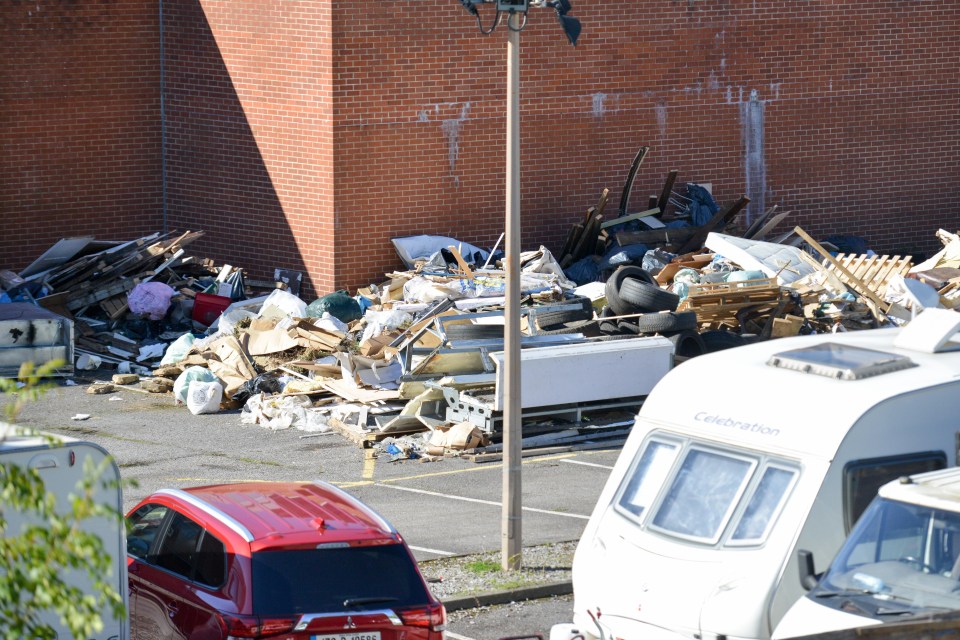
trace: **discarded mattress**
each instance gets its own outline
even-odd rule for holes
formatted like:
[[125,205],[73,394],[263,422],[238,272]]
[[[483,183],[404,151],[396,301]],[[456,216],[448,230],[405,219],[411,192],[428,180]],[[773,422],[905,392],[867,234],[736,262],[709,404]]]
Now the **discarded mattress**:
[[748,239],[712,232],[706,237],[705,246],[711,250],[731,260],[745,270],[760,270],[768,277],[777,277],[779,285],[786,285],[813,272],[815,268],[803,261],[800,255],[801,250],[792,246]]

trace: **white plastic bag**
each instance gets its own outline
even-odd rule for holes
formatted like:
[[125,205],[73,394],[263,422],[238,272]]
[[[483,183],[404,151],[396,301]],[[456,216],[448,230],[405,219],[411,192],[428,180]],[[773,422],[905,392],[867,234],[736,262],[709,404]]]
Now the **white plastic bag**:
[[412,315],[404,311],[393,309],[390,310],[378,311],[368,310],[364,316],[367,323],[360,340],[361,343],[386,331],[398,329],[406,323],[412,323],[413,319]]
[[175,364],[184,358],[193,346],[195,341],[195,336],[188,332],[178,338],[168,346],[160,363],[161,366]]
[[225,311],[218,319],[219,321],[217,331],[226,334],[232,334],[238,323],[242,320],[248,318],[252,319],[257,317],[257,314],[245,309],[238,308]]
[[258,313],[258,317],[279,317],[286,316],[302,318],[307,316],[307,304],[298,297],[286,291],[279,289],[275,289],[267,297],[264,301]]
[[218,412],[223,395],[223,386],[218,382],[209,382],[194,380],[189,384],[186,404],[191,413],[195,415],[214,413]]
[[218,378],[208,368],[199,366],[191,366],[184,370],[176,379],[173,386],[173,392],[176,400],[181,404],[187,404],[189,386],[193,381],[212,382],[219,382]]

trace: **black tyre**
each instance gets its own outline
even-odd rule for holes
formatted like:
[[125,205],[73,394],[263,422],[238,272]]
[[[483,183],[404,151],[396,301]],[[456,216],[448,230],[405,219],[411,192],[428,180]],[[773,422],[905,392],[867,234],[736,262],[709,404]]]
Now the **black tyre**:
[[594,316],[592,301],[588,298],[584,296],[577,296],[558,303],[567,305],[580,304],[579,308],[566,310],[537,312],[533,316],[538,327],[545,328],[556,325],[579,321],[592,320]]
[[571,322],[553,325],[543,328],[537,332],[537,335],[552,335],[581,333],[586,337],[602,335],[600,328],[595,320],[580,320]]
[[704,353],[710,353],[747,344],[750,342],[747,338],[731,331],[719,330],[708,330],[699,334],[704,345]]
[[624,334],[639,335],[641,334],[640,330],[634,318],[627,320],[622,320],[618,321],[617,326],[620,332]]
[[656,285],[657,283],[654,277],[646,270],[641,267],[633,265],[625,265],[617,268],[611,276],[617,289],[621,291],[623,281],[628,278],[634,279]]
[[683,331],[667,338],[675,344],[675,356],[686,358],[694,357],[705,353],[705,346],[700,334],[694,331]]
[[652,279],[648,272],[637,266],[621,266],[605,281],[605,293],[608,305],[614,315],[627,315],[646,311],[625,300],[620,294],[622,284],[628,277],[640,280]]
[[601,333],[607,335],[618,335],[621,331],[616,320],[609,320],[607,321],[602,321],[598,323],[598,327]]
[[612,312],[612,315],[625,315],[636,312],[631,306],[621,300],[617,289],[614,283],[613,275],[605,282],[605,295],[608,309]]
[[685,331],[697,331],[698,323],[696,313],[691,311],[679,312],[662,311],[664,312],[646,313],[637,317],[633,322],[637,327],[638,334],[651,334],[658,333],[664,335],[668,335]]
[[652,284],[648,282],[631,278],[623,279],[622,285],[618,291],[620,300],[627,304],[632,305],[644,311],[675,311],[680,303],[680,297],[676,294],[661,288],[658,284]]

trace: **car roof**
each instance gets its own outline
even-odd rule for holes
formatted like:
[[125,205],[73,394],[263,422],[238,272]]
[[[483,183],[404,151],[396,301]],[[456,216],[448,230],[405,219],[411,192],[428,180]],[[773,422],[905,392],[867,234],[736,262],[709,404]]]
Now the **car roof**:
[[291,543],[325,543],[392,538],[400,539],[393,526],[373,510],[345,491],[326,482],[250,482],[194,487],[181,490],[165,490],[167,494],[179,495],[218,519],[241,536],[254,547],[281,546]]

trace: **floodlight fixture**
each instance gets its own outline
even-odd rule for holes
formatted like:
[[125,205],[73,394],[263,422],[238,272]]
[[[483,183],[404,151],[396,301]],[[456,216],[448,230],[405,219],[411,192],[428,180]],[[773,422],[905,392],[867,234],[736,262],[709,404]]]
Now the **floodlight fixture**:
[[578,19],[571,16],[566,15],[571,8],[569,0],[546,0],[545,4],[555,9],[562,29],[572,45],[576,47],[576,42],[581,30],[581,25]]
[[[553,8],[556,12],[559,23],[570,43],[575,46],[582,29],[580,21],[572,16],[567,15],[571,8],[570,0],[459,0],[465,9],[478,20],[478,26],[483,34],[490,35],[497,27],[505,22],[510,30],[522,30],[526,25],[527,14],[530,8]],[[489,27],[484,27],[476,4],[494,4],[496,10],[495,15]],[[519,16],[519,23],[516,27],[508,20],[501,20],[502,16]]]
[[463,6],[470,14],[474,16],[479,17],[479,13],[472,0],[460,0],[460,2]]

